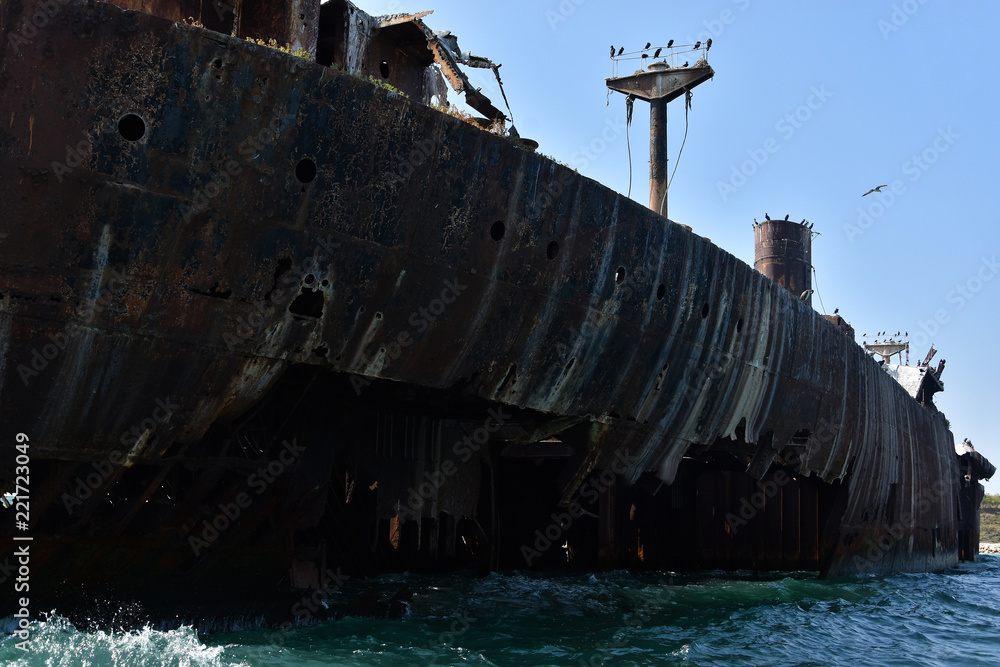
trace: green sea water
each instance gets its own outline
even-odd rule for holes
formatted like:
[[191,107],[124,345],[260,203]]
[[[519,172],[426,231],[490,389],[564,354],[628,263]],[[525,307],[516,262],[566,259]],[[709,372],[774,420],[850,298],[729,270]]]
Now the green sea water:
[[405,584],[415,593],[404,618],[395,620],[345,618],[287,630],[259,629],[201,636],[190,628],[157,631],[154,624],[127,632],[79,631],[57,613],[34,627],[27,653],[15,647],[16,637],[6,637],[0,646],[0,663],[7,665],[254,665],[296,666],[347,665],[1000,665],[1000,556],[983,556],[980,563],[968,563],[942,574],[906,574],[835,581],[819,580],[811,573],[787,573],[755,577],[751,573],[679,575],[499,573],[482,578],[453,575],[389,575],[355,584],[389,590]]

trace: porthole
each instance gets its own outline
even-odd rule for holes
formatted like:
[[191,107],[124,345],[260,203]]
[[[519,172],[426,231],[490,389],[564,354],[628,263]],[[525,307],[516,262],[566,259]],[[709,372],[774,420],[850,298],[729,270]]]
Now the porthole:
[[298,162],[295,168],[295,175],[298,181],[304,184],[312,182],[316,178],[317,172],[317,166],[315,161],[310,158],[304,158]]
[[138,114],[130,113],[123,116],[119,121],[118,126],[118,130],[122,138],[130,142],[135,142],[141,140],[144,136],[146,132],[146,123]]
[[490,232],[491,238],[495,241],[500,241],[504,237],[505,231],[505,225],[499,221],[495,221],[491,227]]

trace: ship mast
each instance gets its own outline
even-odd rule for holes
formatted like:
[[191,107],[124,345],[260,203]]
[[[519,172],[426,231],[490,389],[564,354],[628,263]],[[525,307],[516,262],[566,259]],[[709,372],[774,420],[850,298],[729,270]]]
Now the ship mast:
[[[650,191],[649,208],[667,217],[668,164],[667,153],[667,103],[683,94],[688,93],[696,86],[715,76],[705,57],[710,43],[702,47],[700,42],[696,45],[679,46],[668,49],[664,59],[655,61],[646,68],[648,46],[638,58],[643,67],[630,75],[606,79],[606,84],[609,89],[650,102]],[[679,67],[670,65],[682,52],[703,50],[702,57],[689,68],[686,63]],[[624,54],[625,58],[634,54]]]

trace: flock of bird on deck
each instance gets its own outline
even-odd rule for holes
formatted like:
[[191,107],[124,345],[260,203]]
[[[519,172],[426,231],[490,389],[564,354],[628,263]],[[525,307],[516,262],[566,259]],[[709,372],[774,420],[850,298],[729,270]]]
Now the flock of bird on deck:
[[[669,49],[673,48],[674,40],[670,39],[665,47],[657,47],[652,56],[655,59],[660,57],[661,52],[665,49]],[[610,51],[610,57],[614,59],[622,56],[624,52],[625,47],[621,47],[616,51],[615,47],[611,44]],[[640,52],[643,61],[651,56],[647,52],[652,46],[652,42],[648,42]],[[706,53],[712,47],[712,38],[708,38],[704,43]],[[701,48],[703,44],[700,40],[693,45],[693,50]],[[682,67],[688,67],[690,63],[686,61]],[[628,56],[638,52],[629,52]]]

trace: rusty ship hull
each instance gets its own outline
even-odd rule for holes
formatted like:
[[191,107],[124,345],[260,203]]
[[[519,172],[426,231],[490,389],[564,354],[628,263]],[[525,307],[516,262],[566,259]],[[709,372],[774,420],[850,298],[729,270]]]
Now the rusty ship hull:
[[[557,163],[363,78],[201,27],[99,2],[11,0],[0,13],[0,216],[0,447],[6,489],[15,485],[16,433],[30,437],[30,527],[3,513],[5,536],[32,535],[32,590],[51,599],[94,589],[140,598],[188,591],[252,591],[258,596],[328,587],[333,572],[366,574],[393,569],[563,567],[812,569],[827,575],[946,569],[959,561],[959,468],[952,435],[941,414],[917,403],[843,332],[783,288],[711,242]],[[50,17],[32,38],[23,27],[40,12]],[[11,559],[16,543],[4,539],[0,559]]]

